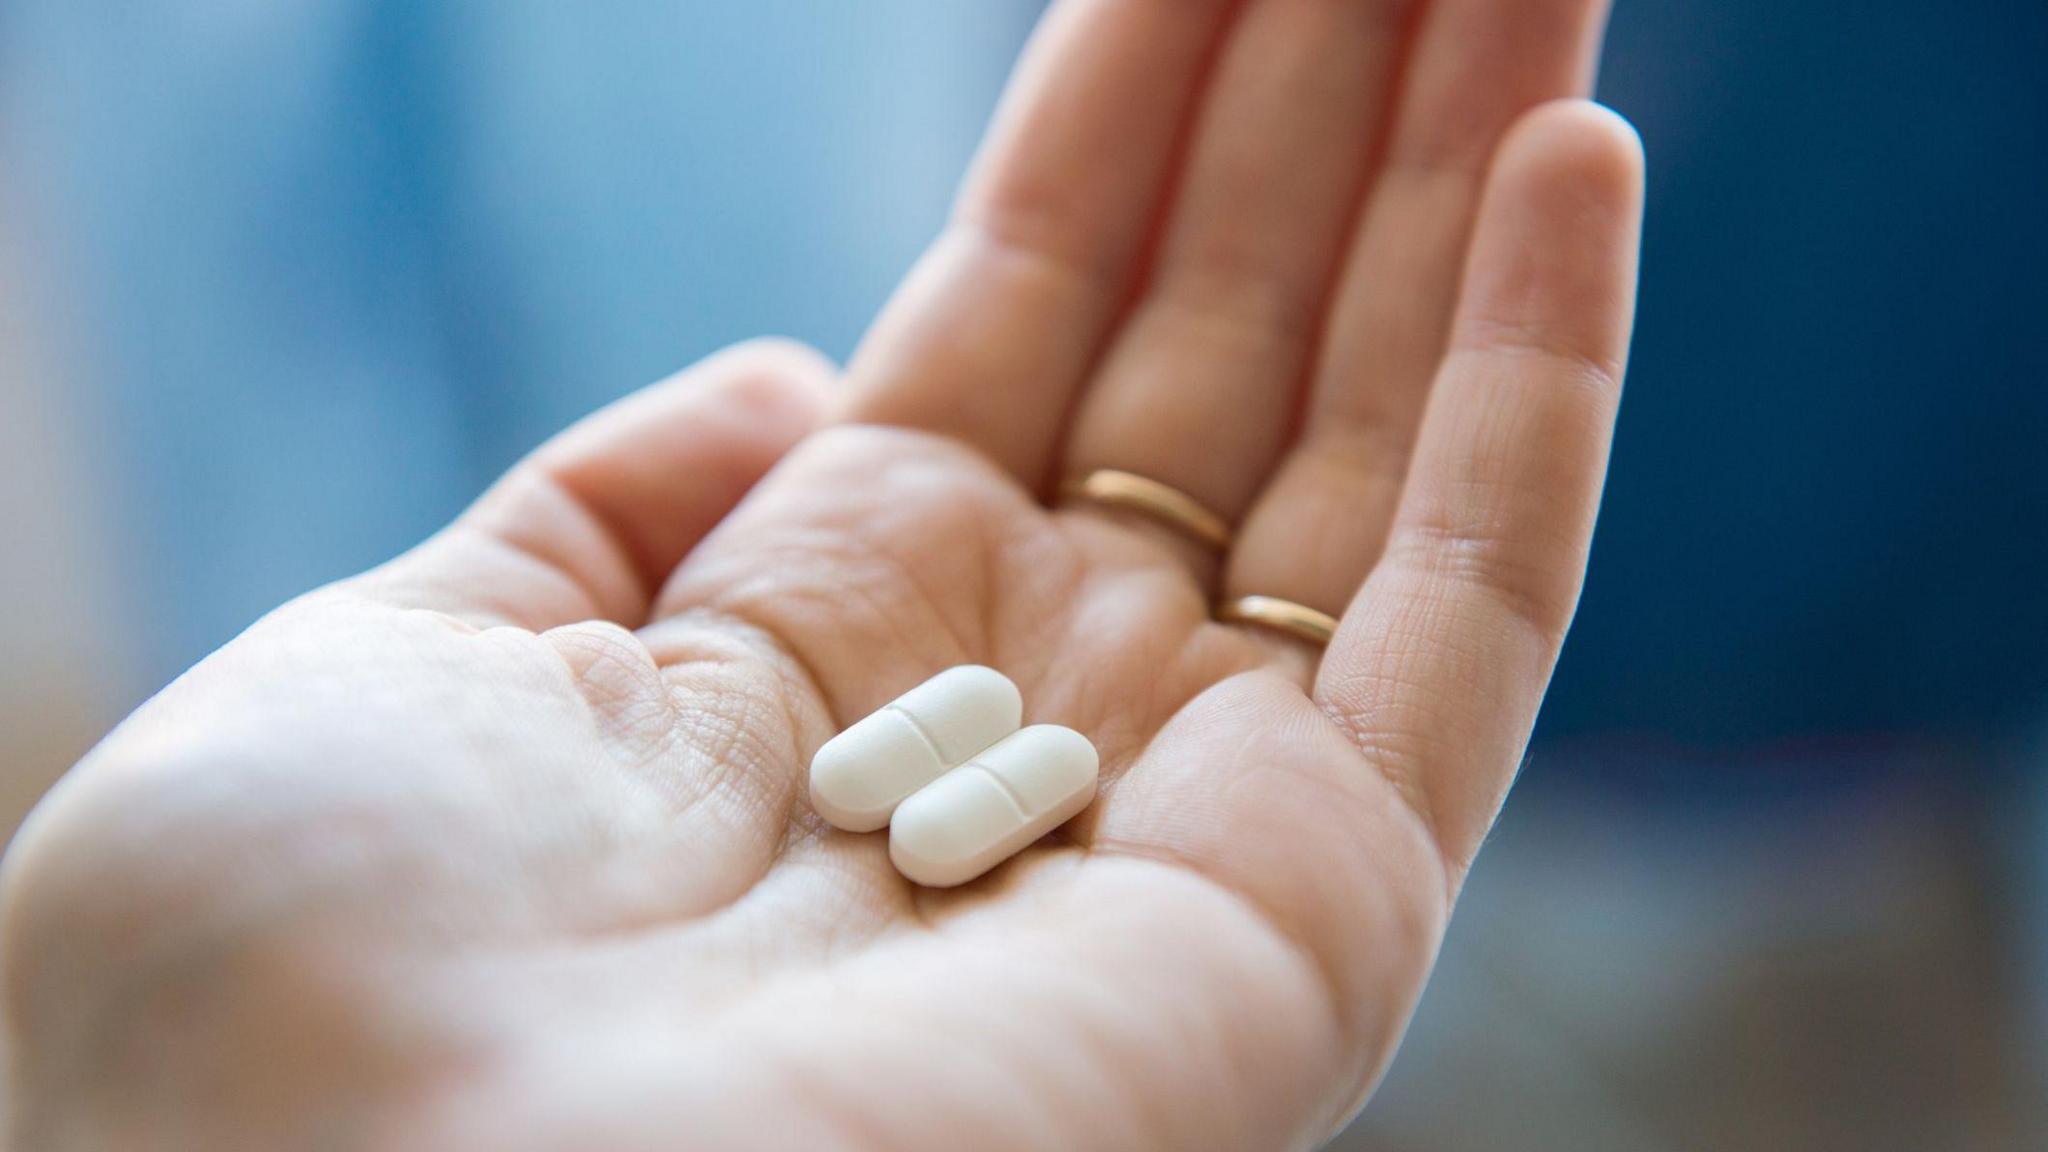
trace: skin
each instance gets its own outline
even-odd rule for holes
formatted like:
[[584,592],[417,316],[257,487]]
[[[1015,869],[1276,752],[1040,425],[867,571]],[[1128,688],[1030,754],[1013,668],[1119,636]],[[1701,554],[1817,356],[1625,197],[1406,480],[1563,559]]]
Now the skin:
[[[736,1149],[1311,1148],[1353,1114],[1391,1057],[1432,963],[1459,885],[1514,776],[1582,582],[1630,330],[1641,193],[1640,146],[1619,118],[1584,102],[1603,14],[1595,0],[1062,0],[1032,43],[946,231],[904,284],[845,373],[787,343],[743,345],[600,413],[537,451],[445,532],[384,567],[287,604],[163,691],[72,772],[21,833],[0,882],[12,1121],[21,1148]],[[976,884],[919,890],[892,873],[883,836],[832,831],[806,807],[804,765],[829,735],[937,671],[963,661],[998,666],[1021,685],[1030,721],[1073,725],[1102,749],[1103,794],[1083,817]],[[1238,546],[1220,556],[1130,514],[1047,504],[1062,479],[1101,466],[1138,471],[1187,490],[1238,525]],[[1328,651],[1209,618],[1217,596],[1282,595],[1343,616]]]

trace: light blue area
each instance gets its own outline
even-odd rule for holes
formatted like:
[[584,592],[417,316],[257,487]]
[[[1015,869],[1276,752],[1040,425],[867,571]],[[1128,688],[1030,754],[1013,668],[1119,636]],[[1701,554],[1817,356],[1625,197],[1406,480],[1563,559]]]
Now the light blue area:
[[541,3],[108,6],[22,0],[0,12],[0,73],[8,116],[4,170],[54,276],[41,285],[81,345],[65,351],[92,388],[84,398],[112,468],[145,663],[134,671],[138,690],[162,681],[284,597],[391,556],[443,522],[517,455],[580,414],[729,342],[764,333],[794,334],[843,357],[889,288],[935,229],[1037,5],[1009,0],[775,0],[737,5],[645,2],[588,6]]
[[[105,4],[18,0],[0,8],[0,177],[20,193],[53,275],[40,288],[61,302],[124,514],[138,626],[151,651],[135,683],[156,684],[284,596],[390,555],[442,522],[518,453],[598,403],[746,335],[791,333],[842,356],[939,218],[1037,5],[1033,0],[451,2]],[[1641,733],[1707,752],[1850,731],[1980,746],[2037,723],[2048,703],[2047,519],[2048,318],[2048,5],[1878,0],[1855,9],[1780,0],[1671,0],[1617,4],[1601,94],[1639,121],[1649,148],[1651,201],[1636,355],[1587,595],[1543,718],[1549,738]],[[1737,766],[1687,774],[1688,788],[1753,788]]]

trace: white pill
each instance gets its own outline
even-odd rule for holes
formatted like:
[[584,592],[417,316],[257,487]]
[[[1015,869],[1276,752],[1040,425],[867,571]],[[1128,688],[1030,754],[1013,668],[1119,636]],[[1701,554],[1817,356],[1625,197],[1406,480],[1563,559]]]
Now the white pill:
[[810,795],[813,807],[833,826],[858,833],[884,828],[900,801],[979,752],[1016,731],[1022,720],[1022,697],[1012,681],[987,666],[962,665],[938,674],[840,733],[819,749],[810,766]]
[[930,888],[964,884],[998,865],[1085,809],[1095,797],[1099,770],[1098,754],[1090,741],[1076,731],[1055,725],[1037,725],[1018,731],[912,795],[897,808],[890,829],[890,855],[899,873]]

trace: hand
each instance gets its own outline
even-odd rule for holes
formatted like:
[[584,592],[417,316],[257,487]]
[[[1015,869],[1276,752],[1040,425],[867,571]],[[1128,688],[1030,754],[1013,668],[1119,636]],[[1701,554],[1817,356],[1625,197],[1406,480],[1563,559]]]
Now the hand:
[[[1404,3],[1257,0],[1234,23],[1224,0],[1065,0],[1033,42],[949,228],[880,319],[840,387],[802,350],[747,345],[600,415],[537,452],[446,532],[388,566],[283,607],[162,693],[82,764],[25,829],[5,872],[5,971],[16,1128],[23,1147],[514,1149],[1306,1148],[1345,1121],[1389,1058],[1428,972],[1457,888],[1511,781],[1575,603],[1597,504],[1631,316],[1641,159],[1627,127],[1589,104],[1541,102],[1586,89],[1601,20],[1597,0],[1439,0],[1410,25]],[[1029,719],[1077,726],[1103,751],[1104,792],[1084,817],[979,883],[949,893],[915,889],[891,872],[884,837],[829,830],[803,804],[807,757],[831,733],[939,669],[969,660],[999,666],[1023,687]],[[1239,525],[1227,557],[1102,508],[1046,506],[1060,479],[1110,466],[1176,485]],[[1285,596],[1344,618],[1327,651],[1210,619],[1216,596]]]

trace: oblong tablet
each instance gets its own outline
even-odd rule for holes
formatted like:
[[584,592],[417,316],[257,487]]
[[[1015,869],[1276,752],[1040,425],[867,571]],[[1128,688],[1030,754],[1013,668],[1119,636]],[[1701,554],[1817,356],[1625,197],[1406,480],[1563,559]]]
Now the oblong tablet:
[[983,666],[961,665],[938,674],[837,735],[819,749],[810,766],[810,796],[813,807],[833,826],[858,833],[885,827],[900,801],[1019,728],[1023,702],[1016,686],[1001,673]]
[[891,826],[889,854],[899,873],[917,883],[932,887],[953,887],[978,877],[1084,810],[1095,797],[1099,770],[1098,754],[1090,741],[1076,731],[1055,725],[1036,725],[1016,732],[910,796],[897,807]]

